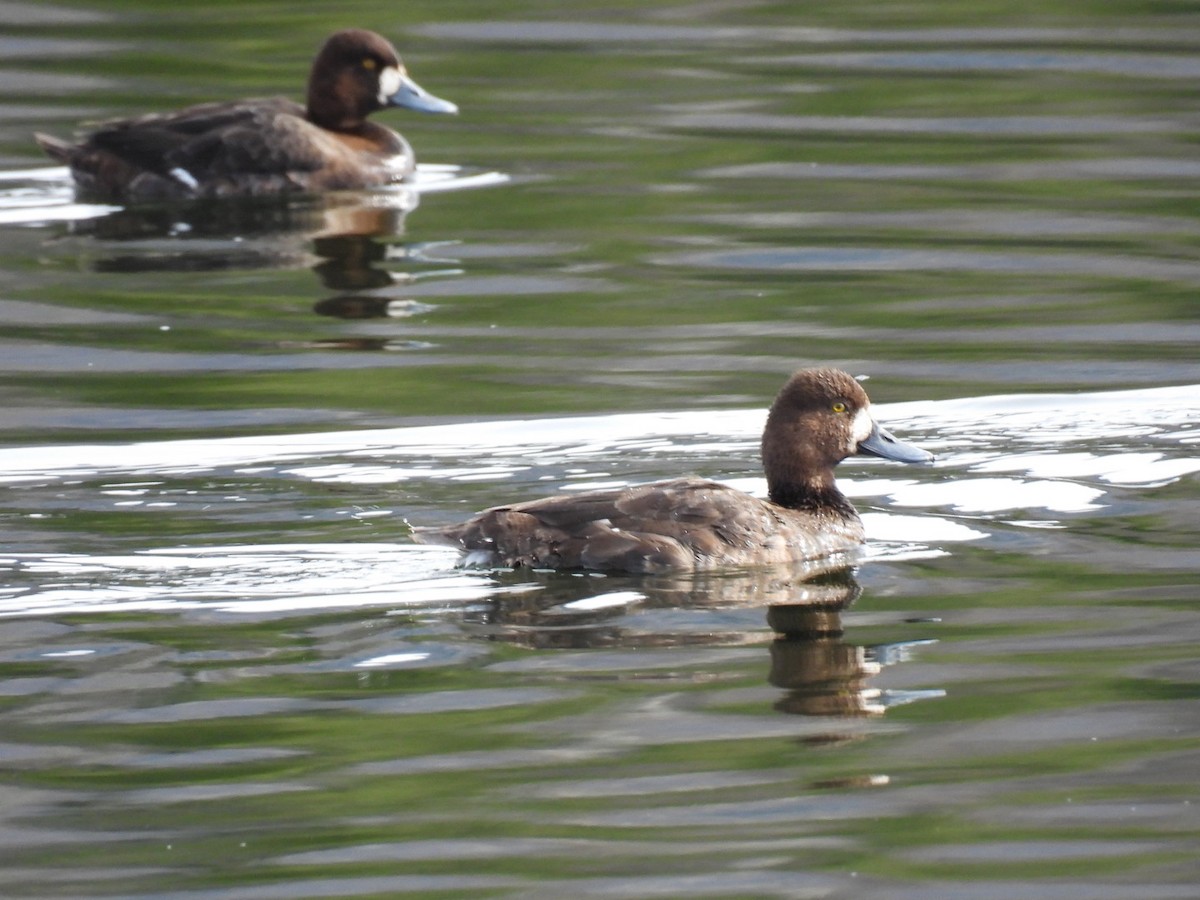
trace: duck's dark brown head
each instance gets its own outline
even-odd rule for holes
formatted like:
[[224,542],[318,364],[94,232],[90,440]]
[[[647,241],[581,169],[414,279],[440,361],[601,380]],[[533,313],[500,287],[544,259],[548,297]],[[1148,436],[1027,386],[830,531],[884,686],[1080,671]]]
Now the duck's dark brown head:
[[307,112],[309,120],[323,128],[341,132],[353,132],[361,128],[370,114],[387,107],[398,106],[434,113],[456,113],[458,108],[454,104],[431,95],[409,77],[395,49],[385,38],[373,32],[359,29],[337,31],[327,39],[313,63],[308,87]]
[[927,462],[933,459],[931,454],[897,440],[875,422],[870,412],[870,401],[861,385],[847,373],[833,369],[812,369],[797,371],[780,390],[770,410],[762,441],[762,457],[771,501],[791,507],[827,504],[835,497],[846,503],[834,485],[834,467],[848,456],[865,453],[907,462]]

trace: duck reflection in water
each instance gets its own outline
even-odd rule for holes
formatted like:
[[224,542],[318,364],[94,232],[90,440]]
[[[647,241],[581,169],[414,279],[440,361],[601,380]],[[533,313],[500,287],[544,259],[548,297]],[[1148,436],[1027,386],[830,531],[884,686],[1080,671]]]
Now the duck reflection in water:
[[[320,196],[297,196],[203,200],[169,204],[143,204],[115,210],[107,215],[70,222],[69,235],[89,239],[89,263],[96,272],[125,273],[168,271],[216,271],[254,268],[277,269],[316,267],[327,259],[345,260],[344,269],[351,272],[363,267],[376,267],[386,259],[386,240],[403,235],[407,216],[420,205],[418,192],[403,186],[384,190],[332,193]],[[385,272],[368,279],[373,286],[389,283]],[[338,287],[365,283],[334,275]],[[341,237],[348,239],[345,245],[316,244]]]
[[[868,646],[846,641],[842,615],[862,594],[852,568],[815,569],[811,566],[721,573],[686,573],[637,579],[608,576],[605,593],[597,594],[595,579],[551,572],[495,573],[503,589],[485,606],[463,613],[463,626],[475,636],[537,650],[624,650],[767,646],[770,660],[767,682],[785,692],[772,705],[778,713],[841,720],[880,716],[893,705],[942,694],[938,691],[914,692],[882,691],[869,683],[885,666],[907,660],[909,648],[924,641]],[[834,743],[862,738],[864,731],[834,727],[806,735],[805,743]],[[738,614],[758,610],[755,616]]]
[[869,659],[865,646],[845,642],[841,613],[859,596],[860,589],[847,572],[848,584],[843,599],[830,594],[813,602],[780,603],[769,607],[766,620],[776,635],[770,646],[771,665],[768,680],[774,686],[788,691],[774,706],[778,711],[797,715],[851,717],[882,714],[887,707],[878,702],[881,692],[868,686],[869,679],[881,671],[879,663]]
[[[592,577],[545,571],[494,571],[501,590],[488,606],[466,614],[466,626],[477,635],[536,649],[626,649],[689,646],[732,646],[758,644],[763,641],[762,617],[722,616],[724,612],[759,610],[777,603],[801,603],[828,608],[849,605],[859,592],[846,556],[787,565],[721,572],[681,572],[649,577],[608,575],[599,583]],[[598,583],[604,584],[604,592],[597,592]]]
[[[434,309],[409,297],[409,289],[421,280],[461,274],[456,261],[430,257],[428,244],[404,243],[407,216],[419,206],[419,193],[410,187],[398,186],[382,190],[332,193],[316,197],[233,198],[164,205],[145,204],[70,223],[68,236],[53,240],[60,252],[74,239],[88,242],[80,254],[92,270],[104,274],[131,274],[164,272],[201,272],[309,268],[330,295],[315,302],[312,310],[321,316],[345,319],[405,318]],[[381,343],[316,339],[310,346],[323,348],[378,349]]]
[[[776,635],[770,646],[771,663],[768,681],[787,692],[773,706],[782,713],[843,719],[882,716],[889,708],[918,700],[945,696],[940,689],[916,691],[880,690],[869,682],[887,666],[909,660],[912,648],[932,642],[928,640],[905,641],[879,645],[861,645],[845,641],[842,614],[862,592],[848,570],[843,583],[847,592],[842,598],[829,591],[824,596],[799,594],[790,602],[770,605],[766,620]],[[863,738],[863,731],[835,731],[806,738],[805,743],[839,743]]]

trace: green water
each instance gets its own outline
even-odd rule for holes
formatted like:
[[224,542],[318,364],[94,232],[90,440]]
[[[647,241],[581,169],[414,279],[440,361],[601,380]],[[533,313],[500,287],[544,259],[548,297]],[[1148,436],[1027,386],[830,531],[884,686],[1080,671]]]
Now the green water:
[[[340,4],[335,11],[259,2],[188,7],[143,3],[63,7],[0,4],[0,536],[0,893],[7,897],[204,898],[574,896],[1191,898],[1200,879],[1197,454],[1200,347],[1195,90],[1200,16],[1187,4],[606,4]],[[874,537],[857,571],[806,590],[784,573],[737,573],[704,581],[461,572],[446,555],[411,546],[406,523],[446,523],[489,504],[593,484],[696,474],[754,482],[760,412],[789,371],[813,363],[862,372],[888,426],[940,456],[930,470],[851,461],[840,476]],[[72,212],[66,183],[21,174],[43,165],[29,133],[68,134],[82,121],[227,97],[300,92],[311,52],[329,30],[352,23],[389,35],[422,85],[461,106],[459,117],[380,116],[409,136],[422,163],[506,176],[504,183],[424,193],[415,208],[377,208],[358,198],[271,206]]]

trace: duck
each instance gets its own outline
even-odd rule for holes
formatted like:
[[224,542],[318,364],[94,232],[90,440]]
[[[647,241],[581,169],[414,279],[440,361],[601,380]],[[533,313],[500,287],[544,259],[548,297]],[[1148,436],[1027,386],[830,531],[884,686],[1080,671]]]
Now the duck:
[[854,507],[835,485],[834,466],[856,453],[907,463],[932,463],[933,454],[896,438],[873,418],[868,396],[859,381],[840,369],[818,368],[797,370],[782,386],[770,408],[761,441],[761,456],[768,487],[766,500],[710,480],[688,477],[641,485],[554,496],[490,508],[456,525],[413,528],[413,539],[419,543],[451,545],[462,551],[463,564],[481,567],[582,570],[636,574],[648,574],[795,564],[857,550],[865,540],[863,525]]
[[39,132],[34,139],[49,157],[69,167],[79,195],[103,202],[152,202],[211,198],[261,196],[375,188],[408,180],[416,168],[411,145],[399,133],[367,119],[372,113],[395,106],[434,114],[456,114],[457,105],[428,93],[410,77],[392,44],[379,34],[359,28],[336,31],[323,43],[312,64],[305,105],[280,97],[205,103],[176,111],[103,122],[76,144]]

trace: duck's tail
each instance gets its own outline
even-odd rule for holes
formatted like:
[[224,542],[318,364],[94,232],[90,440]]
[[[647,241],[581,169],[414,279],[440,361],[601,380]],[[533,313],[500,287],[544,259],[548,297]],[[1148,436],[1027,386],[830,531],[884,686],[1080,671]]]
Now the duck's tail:
[[69,164],[74,146],[67,141],[42,133],[35,133],[34,138],[43,151],[51,158],[63,164]]

